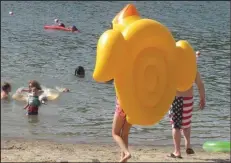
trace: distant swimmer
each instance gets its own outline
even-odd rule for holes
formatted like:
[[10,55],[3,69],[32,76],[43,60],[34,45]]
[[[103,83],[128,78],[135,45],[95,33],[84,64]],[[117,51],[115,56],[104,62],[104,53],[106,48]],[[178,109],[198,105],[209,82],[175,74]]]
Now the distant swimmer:
[[58,19],[54,19],[55,24],[56,24],[61,27],[64,27],[65,29],[65,27],[64,23],[60,22],[60,20]]
[[65,27],[64,23],[59,23],[60,28],[61,27],[64,27],[65,29]]
[[75,70],[75,76],[82,78],[86,77],[85,76],[85,71],[83,67],[82,66],[78,66]]
[[200,51],[196,51],[196,57],[199,57],[200,55]]
[[55,23],[58,24],[59,23],[59,19],[54,19]]
[[[58,19],[54,19],[55,25],[54,26],[62,27],[66,29],[65,30],[73,32],[80,32],[78,28],[74,25],[69,27],[66,27],[64,23],[60,22],[60,20]],[[50,26],[44,26],[45,29],[53,29],[48,27]]]
[[70,89],[66,88],[64,88],[62,92],[70,92]]
[[11,15],[12,17],[13,13],[12,10],[11,12],[10,10],[9,15]]
[[66,88],[57,87],[56,85],[56,89],[60,92],[70,92],[70,89]]
[[79,31],[75,25],[74,24],[71,28],[72,33],[73,32],[78,31],[79,33]]
[[11,85],[9,83],[5,82],[4,82],[2,86],[1,96],[1,100],[5,100],[9,98],[9,94],[11,91]]

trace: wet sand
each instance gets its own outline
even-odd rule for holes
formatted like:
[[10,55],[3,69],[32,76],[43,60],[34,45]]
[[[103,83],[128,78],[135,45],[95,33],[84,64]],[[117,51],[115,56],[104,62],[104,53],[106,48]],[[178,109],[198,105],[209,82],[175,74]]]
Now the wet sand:
[[[115,144],[81,144],[59,143],[51,141],[43,140],[34,140],[12,139],[1,139],[1,161],[4,162],[68,162],[114,162],[119,161],[120,157],[120,152],[119,147]],[[130,150],[133,157],[128,162],[230,162],[230,153],[209,153],[205,152],[202,148],[194,148],[196,154],[194,155],[187,156],[183,147],[182,148],[182,155],[183,159],[170,158],[166,156],[173,151],[173,146],[168,147],[162,146],[135,146],[131,145]]]

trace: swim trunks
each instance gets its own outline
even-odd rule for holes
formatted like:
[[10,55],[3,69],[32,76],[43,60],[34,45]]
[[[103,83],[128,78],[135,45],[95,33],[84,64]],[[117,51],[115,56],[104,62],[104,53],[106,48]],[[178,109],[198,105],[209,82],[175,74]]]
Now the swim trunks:
[[120,104],[118,98],[116,98],[116,103],[115,114],[123,118],[127,117],[126,116],[126,115],[123,110],[120,106]]
[[38,115],[38,112],[28,112],[27,115]]
[[169,116],[171,119],[172,128],[182,129],[189,128],[191,126],[191,122],[193,106],[193,97],[175,97],[175,98],[173,102],[169,111]]

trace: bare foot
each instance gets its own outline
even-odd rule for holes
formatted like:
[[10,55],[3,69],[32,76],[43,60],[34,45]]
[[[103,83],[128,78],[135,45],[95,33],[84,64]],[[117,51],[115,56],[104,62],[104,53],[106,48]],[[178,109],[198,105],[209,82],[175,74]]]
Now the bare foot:
[[127,160],[131,158],[131,154],[130,153],[126,153],[124,156],[119,162],[127,162]]

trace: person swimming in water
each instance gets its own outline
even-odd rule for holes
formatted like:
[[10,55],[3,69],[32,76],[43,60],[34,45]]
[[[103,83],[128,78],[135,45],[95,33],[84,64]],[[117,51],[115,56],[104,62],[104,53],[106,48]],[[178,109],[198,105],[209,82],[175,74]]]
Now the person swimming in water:
[[[79,31],[75,25],[74,25],[70,27],[67,27],[73,32],[79,32]],[[60,22],[58,25],[58,26],[66,28],[65,27],[67,26],[63,25],[65,24]],[[60,20],[57,20],[57,24],[59,21]]]
[[65,27],[64,23],[59,23],[58,27],[59,26],[62,27],[66,28]]
[[1,100],[6,99],[10,98],[9,97],[9,93],[11,92],[11,85],[9,83],[5,82],[4,82],[2,86],[1,96]]
[[71,31],[73,32],[77,31],[78,33],[79,31],[75,25],[74,24],[71,28]]
[[65,24],[59,21],[59,19],[55,19],[54,22],[55,20],[55,24],[61,27],[64,27],[65,29]]
[[82,78],[86,77],[85,76],[85,71],[83,67],[82,66],[78,66],[75,70],[75,76]]
[[64,23],[60,22],[59,19],[54,19],[55,24],[61,27],[64,27],[65,29],[65,27]]

